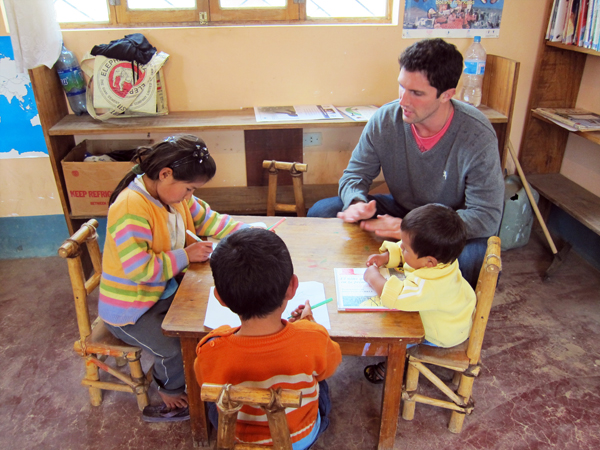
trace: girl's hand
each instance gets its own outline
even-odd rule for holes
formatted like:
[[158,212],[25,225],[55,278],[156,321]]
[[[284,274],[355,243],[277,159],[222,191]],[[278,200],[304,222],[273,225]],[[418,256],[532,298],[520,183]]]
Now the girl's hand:
[[200,242],[196,242],[186,247],[185,250],[188,256],[188,260],[191,262],[203,262],[208,260],[212,252],[213,246],[212,242],[208,241],[202,241]]
[[384,267],[389,261],[389,252],[384,252],[386,253],[370,255],[367,260],[366,264],[369,268],[369,266]]
[[376,266],[372,265],[367,268],[365,272],[363,277],[366,282],[374,289],[379,296],[381,296],[386,280],[380,273]]

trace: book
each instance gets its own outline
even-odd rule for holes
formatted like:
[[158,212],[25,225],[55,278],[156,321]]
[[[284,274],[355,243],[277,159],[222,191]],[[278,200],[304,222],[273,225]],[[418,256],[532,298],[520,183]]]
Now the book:
[[563,33],[565,27],[565,23],[567,15],[568,0],[558,0],[556,17],[552,31],[550,35],[550,41],[554,42],[558,42],[562,41]]
[[[377,294],[363,278],[366,267],[364,268],[335,268],[334,271],[336,287],[337,301],[337,306],[339,311],[397,311],[392,309],[387,308],[381,304],[381,300]],[[405,276],[401,269],[394,269],[380,268],[379,271],[386,279],[395,276],[404,281]]]
[[590,37],[593,30],[593,26],[594,12],[596,5],[596,0],[589,0],[587,10],[587,16],[585,30],[584,30],[582,42],[579,45],[588,49],[590,45]]
[[287,106],[278,106],[254,107],[255,115],[257,122],[267,122],[290,121],[321,120],[342,119],[344,118],[338,110],[332,105],[291,105]]
[[373,105],[367,105],[365,106],[336,106],[337,109],[352,120],[361,122],[365,122],[369,120],[379,108]]
[[566,128],[572,131],[581,131],[583,132],[600,130],[600,115],[580,108],[536,108],[535,111],[541,115]]
[[557,10],[557,6],[558,0],[553,0],[553,4],[546,32],[545,39],[549,40],[550,38],[553,27],[556,20]]

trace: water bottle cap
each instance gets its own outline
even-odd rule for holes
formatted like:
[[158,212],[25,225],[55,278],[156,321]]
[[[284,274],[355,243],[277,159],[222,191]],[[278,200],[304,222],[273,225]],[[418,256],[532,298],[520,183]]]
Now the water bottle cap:
[[481,41],[481,36],[475,36],[474,38],[474,42],[476,43],[480,43]]

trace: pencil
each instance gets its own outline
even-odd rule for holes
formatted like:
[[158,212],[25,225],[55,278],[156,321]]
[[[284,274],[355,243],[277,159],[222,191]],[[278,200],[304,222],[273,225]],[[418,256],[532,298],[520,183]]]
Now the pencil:
[[[329,298],[325,300],[314,305],[311,305],[311,310],[313,310],[318,307],[326,304],[332,301],[333,299],[331,298]],[[288,320],[292,318],[293,316],[290,315],[288,318]]]
[[272,230],[278,226],[287,219],[285,217],[283,218],[273,225],[267,228],[267,230]]
[[186,230],[186,233],[195,239],[196,241],[201,242],[202,240],[197,236],[189,230]]

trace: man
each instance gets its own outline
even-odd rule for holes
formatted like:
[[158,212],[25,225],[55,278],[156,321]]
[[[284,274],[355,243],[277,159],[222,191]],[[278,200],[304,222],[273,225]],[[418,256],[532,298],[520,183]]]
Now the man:
[[[464,278],[475,286],[485,251],[487,238],[498,232],[502,214],[504,187],[495,132],[485,115],[472,106],[453,100],[463,67],[462,56],[455,46],[440,39],[421,40],[407,48],[400,57],[399,99],[382,106],[367,124],[339,183],[339,196],[318,201],[308,212],[309,217],[338,217],[347,222],[360,222],[360,227],[383,237],[399,239],[400,224],[403,217],[412,209],[430,203],[441,203],[456,210],[467,226],[468,242],[458,261]],[[381,169],[391,194],[368,196],[369,187]]]

